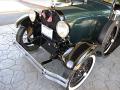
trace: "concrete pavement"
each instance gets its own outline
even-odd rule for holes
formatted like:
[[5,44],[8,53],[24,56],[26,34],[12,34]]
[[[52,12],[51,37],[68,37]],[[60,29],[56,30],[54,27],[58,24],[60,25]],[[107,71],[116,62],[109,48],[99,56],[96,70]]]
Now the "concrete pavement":
[[3,25],[15,23],[18,18],[19,18],[26,13],[27,13],[32,9],[30,7],[26,6],[22,3],[17,0],[0,0],[0,25]]
[[16,0],[17,1],[13,0],[8,1],[4,0],[0,0],[0,13],[7,13],[20,12],[28,12],[31,8],[28,7],[24,5]]
[[[44,77],[42,75],[25,57],[13,44],[14,40],[15,42],[15,37],[17,30],[15,27],[15,25],[7,25],[3,26],[0,26],[0,90],[65,90],[64,88],[57,84],[51,81],[50,81]],[[105,58],[97,57],[97,60],[94,68],[92,72],[85,82],[84,82],[78,90],[120,90],[120,47],[118,47],[109,57]],[[41,55],[41,59],[42,58],[47,56],[43,54],[44,52],[45,51],[40,51],[42,52],[38,54]],[[55,69],[53,66],[55,65],[51,65],[51,67]],[[37,58],[37,55],[36,56]]]
[[15,23],[19,17],[20,18],[23,14],[24,15],[29,13],[23,12],[13,12],[15,13],[12,12],[10,13],[0,13],[0,27],[2,25],[6,25]]
[[33,6],[36,6],[41,8],[50,7],[52,3],[51,0],[20,0],[18,1],[23,2],[29,4]]

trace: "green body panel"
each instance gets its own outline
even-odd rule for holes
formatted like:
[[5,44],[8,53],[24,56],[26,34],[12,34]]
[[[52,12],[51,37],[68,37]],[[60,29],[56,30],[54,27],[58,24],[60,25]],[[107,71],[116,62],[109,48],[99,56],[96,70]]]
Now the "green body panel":
[[70,34],[69,32],[70,40],[72,43],[76,43],[82,40],[87,41],[85,40],[90,40],[95,41],[99,35],[103,27],[107,22],[108,21],[108,17],[110,14],[110,6],[108,6],[102,3],[95,1],[88,1],[88,3],[86,4],[81,4],[72,6],[62,7],[56,8],[57,10],[61,10],[63,13],[65,17],[65,21],[69,24],[70,28]]

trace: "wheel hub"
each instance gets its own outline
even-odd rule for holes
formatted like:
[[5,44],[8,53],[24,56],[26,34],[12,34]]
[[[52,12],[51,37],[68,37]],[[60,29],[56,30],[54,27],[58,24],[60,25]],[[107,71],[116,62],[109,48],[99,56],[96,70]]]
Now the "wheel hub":
[[111,39],[111,43],[115,42],[114,41],[114,39]]

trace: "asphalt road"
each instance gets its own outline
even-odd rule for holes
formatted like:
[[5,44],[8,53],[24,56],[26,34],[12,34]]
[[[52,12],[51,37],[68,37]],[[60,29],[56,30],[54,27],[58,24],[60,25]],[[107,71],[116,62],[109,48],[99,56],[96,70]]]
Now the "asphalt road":
[[23,15],[27,13],[23,12],[14,12],[12,13],[1,13],[0,16],[0,27],[2,25],[6,25],[15,23],[18,18]]

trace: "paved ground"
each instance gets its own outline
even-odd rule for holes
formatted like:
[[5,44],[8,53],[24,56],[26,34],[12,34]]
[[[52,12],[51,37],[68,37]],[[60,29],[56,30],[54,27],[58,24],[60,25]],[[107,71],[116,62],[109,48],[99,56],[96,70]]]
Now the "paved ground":
[[15,23],[18,19],[19,18],[24,15],[29,13],[23,12],[17,12],[15,13],[0,13],[0,27],[2,25],[6,25],[10,24]]
[[[15,37],[16,31],[17,30],[14,25],[7,25],[3,26],[0,26],[0,90],[65,90],[64,88],[57,84],[51,81],[50,81],[41,75],[41,73],[37,71],[37,69],[33,67],[33,66],[18,49],[13,45],[13,41],[15,41]],[[102,58],[98,58],[97,56],[97,61],[93,70],[89,77],[87,79],[78,90],[120,90],[120,46],[119,48],[115,50],[113,54],[112,54],[108,57],[104,59]],[[42,56],[45,57],[47,56]]]
[[5,13],[18,12],[25,12],[26,10],[26,12],[30,10],[30,8],[24,5],[16,0],[10,0],[8,1],[4,0],[0,0],[0,13]]
[[0,27],[2,25],[6,25],[10,24],[15,23],[17,19],[26,13],[27,13],[32,9],[30,7],[26,6],[22,3],[17,0],[0,0]]
[[28,0],[30,1],[26,0],[21,0],[19,1],[23,2],[34,5],[34,6],[45,7],[50,7],[52,4],[52,0],[43,0],[45,1],[41,0]]

